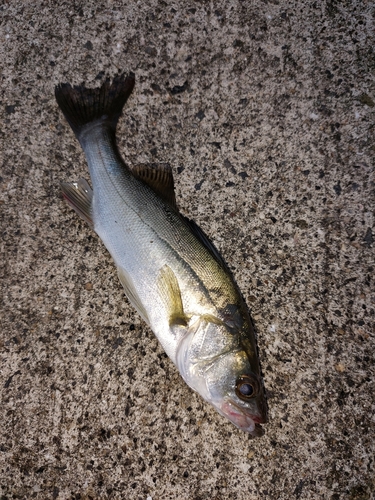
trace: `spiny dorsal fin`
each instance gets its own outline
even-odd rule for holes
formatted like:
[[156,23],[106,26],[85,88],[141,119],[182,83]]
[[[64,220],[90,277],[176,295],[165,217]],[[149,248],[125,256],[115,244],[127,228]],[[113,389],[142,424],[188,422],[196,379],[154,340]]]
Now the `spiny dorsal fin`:
[[223,258],[215,246],[210,240],[209,238],[199,226],[192,220],[186,217],[182,216],[184,220],[187,224],[193,233],[199,240],[209,251],[216,261],[225,269],[229,270],[229,269]]
[[168,202],[173,207],[177,210],[174,188],[174,180],[171,166],[168,164],[161,164],[157,165],[154,164],[150,165],[140,165],[132,168],[132,172],[134,176],[146,184],[164,200]]

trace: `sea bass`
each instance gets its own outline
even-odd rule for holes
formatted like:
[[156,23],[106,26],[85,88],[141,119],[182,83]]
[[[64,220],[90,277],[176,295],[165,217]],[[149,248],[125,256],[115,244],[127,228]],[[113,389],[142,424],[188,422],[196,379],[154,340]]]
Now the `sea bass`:
[[169,166],[131,168],[123,162],[116,145],[116,126],[124,105],[133,90],[135,79],[134,74],[116,76],[111,83],[108,78],[100,88],[90,89],[82,85],[61,84],[56,87],[55,94],[58,104],[80,143],[86,156],[93,189],[82,179],[72,183],[62,183],[63,194],[67,201],[101,238],[116,264],[120,281],[130,302],[153,331],[188,385],[240,429],[255,437],[263,435],[262,423],[267,422],[267,408],[257,352],[256,340],[249,312],[227,266],[217,250],[202,230],[192,221],[181,215],[177,208],[172,171]]

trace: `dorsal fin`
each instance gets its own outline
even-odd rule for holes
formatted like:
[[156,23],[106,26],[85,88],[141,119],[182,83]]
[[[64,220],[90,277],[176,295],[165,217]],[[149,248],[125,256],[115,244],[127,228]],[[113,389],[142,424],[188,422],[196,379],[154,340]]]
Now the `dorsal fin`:
[[184,220],[187,224],[192,232],[199,240],[209,251],[214,258],[224,269],[229,270],[228,266],[220,254],[218,250],[205,233],[194,221],[189,219],[186,217],[182,216]]
[[169,164],[160,164],[158,165],[152,164],[150,165],[140,165],[132,168],[132,172],[134,176],[145,183],[165,201],[167,201],[173,208],[177,209],[174,188],[174,181],[172,171],[172,169]]

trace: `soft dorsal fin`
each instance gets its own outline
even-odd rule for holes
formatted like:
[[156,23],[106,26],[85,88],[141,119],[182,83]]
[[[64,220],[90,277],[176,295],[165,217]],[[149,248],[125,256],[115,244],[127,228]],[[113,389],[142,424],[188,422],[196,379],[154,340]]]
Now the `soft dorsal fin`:
[[172,169],[169,164],[161,164],[157,165],[153,164],[154,165],[140,165],[132,168],[132,172],[134,176],[145,183],[165,201],[166,201],[173,207],[177,209],[174,188],[174,181],[172,171]]

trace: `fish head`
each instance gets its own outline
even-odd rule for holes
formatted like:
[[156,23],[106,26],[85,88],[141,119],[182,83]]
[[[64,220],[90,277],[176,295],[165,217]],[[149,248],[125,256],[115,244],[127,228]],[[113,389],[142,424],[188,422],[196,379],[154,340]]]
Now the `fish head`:
[[186,335],[180,349],[177,364],[185,381],[221,414],[229,420],[237,427],[255,437],[262,436],[264,432],[260,424],[267,422],[267,407],[264,389],[260,375],[260,370],[254,342],[241,341],[241,335],[230,332],[223,325],[206,322],[200,322],[199,326],[195,328],[190,335]]
[[225,353],[217,358],[206,371],[205,378],[205,382],[209,396],[208,400],[215,407],[218,412],[229,420],[237,427],[243,431],[247,432],[254,437],[259,437],[265,434],[261,425],[267,422],[267,406],[262,382],[258,372],[258,366],[253,367],[245,350],[238,350],[237,351]]

